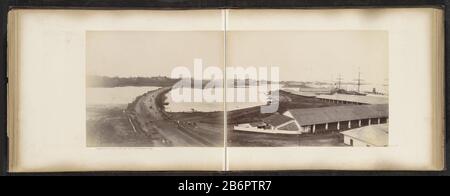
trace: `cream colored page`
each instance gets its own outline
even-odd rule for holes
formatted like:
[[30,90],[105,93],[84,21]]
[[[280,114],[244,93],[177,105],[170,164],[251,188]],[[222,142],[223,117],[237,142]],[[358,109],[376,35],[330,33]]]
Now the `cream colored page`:
[[[256,36],[242,36],[237,39],[232,39],[233,34],[238,36],[240,32],[297,32],[302,33],[315,32],[319,33],[340,32],[385,32],[387,37],[387,48],[381,49],[380,53],[387,52],[389,105],[389,138],[387,147],[327,147],[313,146],[291,147],[251,147],[227,146],[227,170],[386,170],[437,170],[442,169],[442,153],[439,149],[442,144],[434,138],[436,133],[440,133],[442,129],[435,129],[433,102],[436,96],[432,93],[434,73],[433,69],[441,64],[434,63],[433,48],[435,32],[440,31],[433,25],[435,21],[442,23],[436,16],[442,17],[442,11],[430,8],[404,9],[347,9],[335,10],[331,9],[317,10],[228,10],[227,15],[227,29],[228,35],[227,46],[233,44],[236,48],[240,48],[239,44],[248,42],[240,39],[257,39]],[[228,53],[227,62],[256,62],[258,61],[236,59],[238,55],[232,56]],[[260,39],[261,51],[266,47],[271,47],[268,40]],[[298,73],[310,70],[301,70],[291,66],[290,73]],[[361,58],[351,56],[354,54],[340,54],[342,58]],[[265,59],[273,60],[277,57],[264,56]],[[315,44],[307,41],[311,48],[316,48]],[[326,40],[332,45],[338,40]],[[369,73],[364,74],[376,74],[381,76],[379,72]],[[322,58],[327,58],[325,53]]]
[[[181,170],[223,170],[224,160],[224,152],[223,147],[93,147],[87,147],[86,138],[86,35],[90,32],[150,32],[154,31],[181,32],[223,31],[223,16],[221,10],[183,11],[104,11],[96,10],[88,11],[66,10],[13,10],[10,14],[18,14],[17,23],[18,33],[16,39],[19,43],[17,60],[21,78],[20,85],[15,88],[20,92],[20,96],[16,98],[19,128],[14,132],[15,147],[14,151],[15,155],[14,166],[10,168],[12,172],[57,171],[78,171]],[[121,47],[121,45],[114,45],[110,47]],[[133,51],[129,51],[131,56]]]

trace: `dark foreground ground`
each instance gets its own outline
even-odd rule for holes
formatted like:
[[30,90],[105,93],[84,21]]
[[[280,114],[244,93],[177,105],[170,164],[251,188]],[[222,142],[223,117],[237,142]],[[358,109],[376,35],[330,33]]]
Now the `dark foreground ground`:
[[[194,117],[183,113],[175,114],[178,121],[162,120],[152,122],[145,125],[145,129],[137,125],[137,122],[132,123],[126,110],[126,106],[113,106],[105,107],[91,107],[87,108],[87,114],[88,118],[86,125],[87,134],[86,139],[88,147],[160,147],[183,146],[224,146],[223,135],[223,115],[217,118],[210,115],[206,118],[201,115]],[[208,118],[215,120],[213,121],[208,121]],[[160,132],[168,132],[161,135]]]
[[234,131],[230,129],[227,136],[228,146],[241,147],[284,147],[307,146],[345,146],[343,142],[343,138],[342,134],[338,133],[331,133],[315,135],[311,134],[295,135],[271,134],[257,133]]

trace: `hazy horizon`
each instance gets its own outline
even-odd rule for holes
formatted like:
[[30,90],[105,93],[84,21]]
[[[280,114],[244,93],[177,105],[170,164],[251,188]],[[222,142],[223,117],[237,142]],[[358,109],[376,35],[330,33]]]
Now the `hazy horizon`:
[[[228,31],[226,43],[227,66],[239,66],[243,67],[254,66],[278,66],[280,71],[280,81],[315,82],[324,82],[335,83],[340,74],[343,82],[355,83],[359,70],[364,84],[386,84],[388,79],[388,34],[384,31],[248,31]],[[199,58],[203,60],[203,68],[210,66],[223,67],[225,51],[224,36],[222,31],[165,31],[143,32],[125,32],[104,31],[100,32],[88,32],[86,36],[86,74],[113,77],[152,77],[165,76],[170,77],[172,69],[178,66],[185,66],[193,72],[194,59]]]

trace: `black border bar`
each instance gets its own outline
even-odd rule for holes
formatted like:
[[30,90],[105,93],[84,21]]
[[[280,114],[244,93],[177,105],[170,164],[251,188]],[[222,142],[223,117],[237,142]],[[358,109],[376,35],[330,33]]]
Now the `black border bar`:
[[285,8],[289,9],[298,8],[335,8],[358,7],[412,7],[435,6],[442,6],[447,5],[448,0],[361,0],[75,0],[77,1],[69,0],[7,0],[9,8],[49,8],[96,9],[181,9],[215,9],[219,8],[240,9],[260,9],[269,8],[276,9]]

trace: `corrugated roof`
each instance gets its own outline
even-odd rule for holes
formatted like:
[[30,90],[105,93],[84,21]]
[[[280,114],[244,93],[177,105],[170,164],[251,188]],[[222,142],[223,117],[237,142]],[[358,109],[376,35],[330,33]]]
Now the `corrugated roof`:
[[388,144],[388,137],[389,133],[388,128],[388,124],[381,124],[377,125],[373,125],[359,128],[341,132],[342,134],[356,139],[372,145],[381,147],[389,145]]
[[263,119],[262,121],[273,126],[278,126],[288,122],[294,120],[294,119],[284,115],[276,114],[274,114],[270,116]]
[[345,121],[361,119],[375,118],[379,118],[388,117],[388,104],[379,104],[377,105],[348,105],[328,107],[313,108],[301,109],[294,109],[288,110],[292,115],[295,120],[301,125],[308,125],[329,123],[341,121]]

